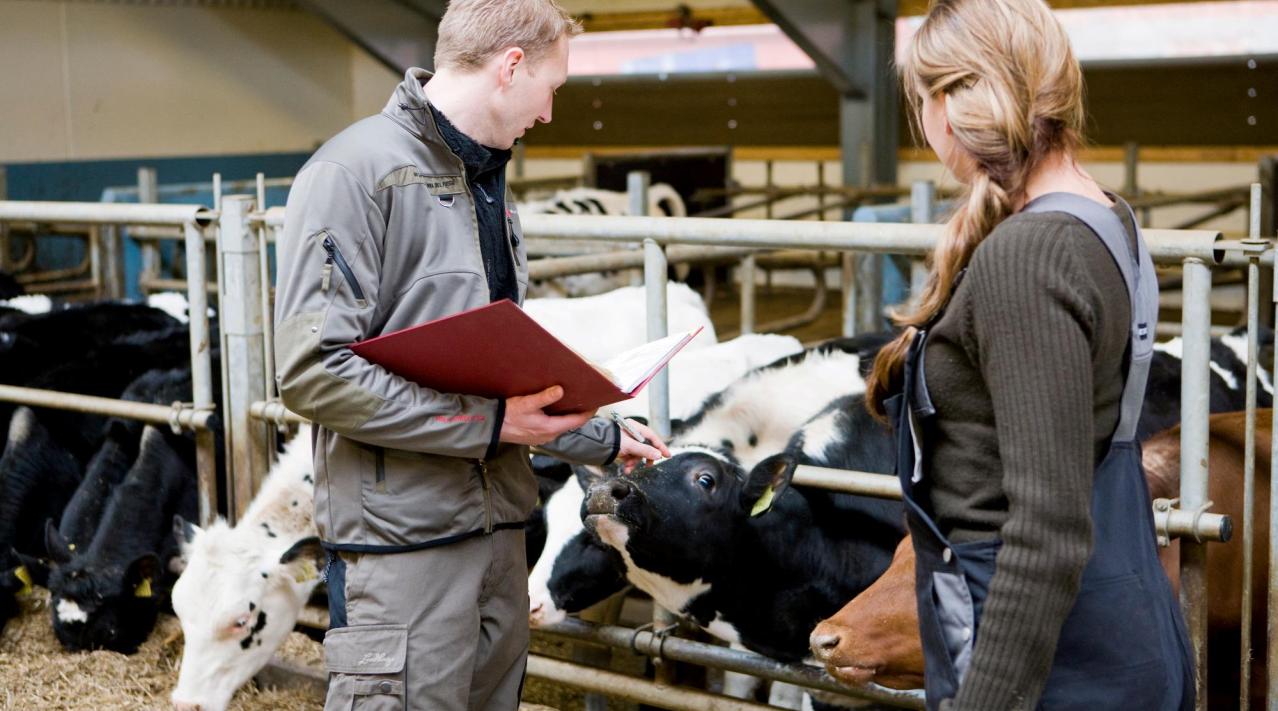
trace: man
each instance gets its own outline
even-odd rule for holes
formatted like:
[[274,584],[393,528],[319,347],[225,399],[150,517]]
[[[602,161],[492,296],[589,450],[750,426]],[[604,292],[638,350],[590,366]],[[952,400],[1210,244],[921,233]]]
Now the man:
[[[351,709],[362,696],[374,706],[442,711],[517,709],[527,654],[527,575],[522,528],[538,496],[526,445],[538,445],[566,459],[597,465],[669,454],[651,429],[637,428],[653,445],[641,443],[590,412],[548,417],[542,409],[562,396],[561,387],[503,401],[421,388],[352,354],[348,344],[505,298],[521,302],[528,282],[525,249],[503,173],[513,143],[536,122],[550,122],[554,91],[566,80],[568,39],[581,29],[553,0],[453,0],[440,23],[434,74],[411,68],[381,114],[357,122],[320,148],[298,175],[290,194],[279,255],[276,346],[281,397],[289,408],[315,421],[316,523],[326,549],[331,628],[324,642],[329,685],[326,709]],[[490,367],[515,368],[537,353],[516,353]]]

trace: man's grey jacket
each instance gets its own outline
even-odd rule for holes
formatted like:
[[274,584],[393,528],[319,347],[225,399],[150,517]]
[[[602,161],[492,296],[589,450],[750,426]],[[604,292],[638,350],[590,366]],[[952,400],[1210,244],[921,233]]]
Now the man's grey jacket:
[[[316,523],[327,548],[356,552],[411,551],[501,529],[523,527],[537,499],[537,489],[525,446],[497,443],[505,401],[424,389],[354,355],[348,344],[489,303],[489,289],[480,250],[476,213],[462,163],[439,134],[421,88],[431,74],[412,68],[381,113],[355,123],[322,146],[300,171],[290,192],[278,257],[275,347],[279,391],[286,407],[315,421]],[[563,459],[594,464],[611,462],[620,446],[618,428],[600,417],[542,447]],[[507,242],[512,250],[521,302],[527,288],[527,259],[512,196],[507,190]],[[511,353],[508,362],[487,364],[494,368],[516,368],[537,353]]]

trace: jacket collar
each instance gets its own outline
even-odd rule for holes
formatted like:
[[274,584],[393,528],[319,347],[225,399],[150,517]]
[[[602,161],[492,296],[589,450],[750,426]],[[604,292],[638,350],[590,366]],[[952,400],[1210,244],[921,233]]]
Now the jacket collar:
[[423,85],[433,76],[432,72],[413,66],[406,71],[404,79],[394,91],[382,113],[388,116],[425,142],[447,149],[447,145],[443,139],[422,90]]

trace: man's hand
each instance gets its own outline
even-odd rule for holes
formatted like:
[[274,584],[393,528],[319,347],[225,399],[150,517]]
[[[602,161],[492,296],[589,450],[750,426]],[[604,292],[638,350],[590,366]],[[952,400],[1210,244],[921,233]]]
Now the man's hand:
[[542,412],[544,408],[558,401],[563,395],[563,387],[554,385],[536,394],[507,398],[505,414],[499,438],[500,442],[538,446],[550,441],[564,433],[582,426],[595,415],[593,411],[552,416]]
[[[671,454],[666,445],[658,434],[646,425],[627,419],[621,431],[620,447],[615,461],[621,464],[624,471],[628,473],[637,465],[645,461],[654,462],[658,459],[664,457],[669,458]],[[637,440],[628,432],[627,428],[642,437],[646,442]]]

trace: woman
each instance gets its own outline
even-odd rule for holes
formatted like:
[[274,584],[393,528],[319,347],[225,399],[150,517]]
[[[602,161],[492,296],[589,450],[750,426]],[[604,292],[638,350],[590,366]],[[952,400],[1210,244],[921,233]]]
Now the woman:
[[1099,186],[1075,161],[1084,117],[1081,74],[1065,32],[1042,0],[934,0],[900,67],[904,86],[929,145],[967,189],[933,254],[931,279],[913,312],[897,318],[906,331],[877,357],[868,401],[897,427],[900,472],[918,564],[917,587],[929,709],[1192,709],[1195,677],[1178,606],[1156,558],[1151,509],[1134,439],[1157,315],[1157,287],[1151,263],[1128,205]]

